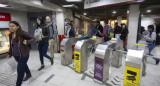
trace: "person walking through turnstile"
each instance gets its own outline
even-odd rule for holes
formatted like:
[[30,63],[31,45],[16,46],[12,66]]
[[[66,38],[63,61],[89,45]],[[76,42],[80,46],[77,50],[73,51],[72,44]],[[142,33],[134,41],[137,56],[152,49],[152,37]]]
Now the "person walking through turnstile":
[[34,35],[36,39],[38,42],[38,46],[39,54],[40,58],[41,66],[38,70],[38,71],[42,70],[45,66],[44,65],[44,58],[42,57],[44,57],[48,58],[51,62],[51,65],[53,65],[53,58],[52,58],[48,55],[47,54],[48,47],[49,33],[49,28],[46,27],[45,23],[45,19],[41,17],[38,17],[37,20],[37,29],[35,30],[35,34]]
[[48,16],[46,16],[46,20],[47,26],[46,26],[49,30],[49,47],[50,57],[54,59],[54,48],[53,50],[54,43],[58,33],[56,26],[52,23],[50,17]]
[[148,28],[149,33],[145,36],[143,34],[142,37],[146,40],[148,47],[149,51],[148,56],[152,56],[152,57],[156,62],[156,66],[159,62],[159,58],[158,58],[151,54],[151,51],[155,48],[156,34],[154,31],[154,26],[153,25],[149,25]]
[[[15,56],[14,57],[18,64],[17,67],[17,75],[18,73],[17,79],[16,86],[21,86],[22,82],[22,80],[25,81],[27,80],[32,76],[27,64],[29,57],[30,48],[30,44],[35,41],[34,37],[33,37],[26,32],[21,29],[21,27],[17,21],[10,21],[9,23],[9,27],[11,32],[9,36],[10,43],[10,47],[7,58],[10,58],[11,56]],[[26,73],[26,77],[24,79],[24,73]]]
[[[86,39],[91,38],[98,33],[98,28],[97,30],[91,22],[88,23],[88,29],[89,27],[88,32],[86,38],[85,36]],[[94,45],[93,44],[91,48],[92,54],[95,50]]]

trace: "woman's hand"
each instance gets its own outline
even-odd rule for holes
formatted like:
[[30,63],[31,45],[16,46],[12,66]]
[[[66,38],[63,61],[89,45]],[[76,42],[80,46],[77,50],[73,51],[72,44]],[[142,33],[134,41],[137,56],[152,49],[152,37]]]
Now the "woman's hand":
[[27,40],[25,40],[24,39],[23,44],[27,45]]
[[7,55],[6,58],[11,58],[11,56],[9,55]]

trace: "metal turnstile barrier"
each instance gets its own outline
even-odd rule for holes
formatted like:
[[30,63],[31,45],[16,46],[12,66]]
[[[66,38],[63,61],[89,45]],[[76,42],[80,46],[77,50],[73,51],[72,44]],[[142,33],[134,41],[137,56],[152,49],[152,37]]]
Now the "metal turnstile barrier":
[[113,48],[112,57],[111,59],[113,60],[111,62],[113,67],[119,68],[122,64],[122,59],[123,55],[122,51],[123,47],[123,41],[114,41],[110,40],[112,41],[108,41],[113,44],[112,50]]
[[94,39],[96,38],[90,38],[92,39],[87,39],[79,41],[75,44],[74,59],[74,65],[75,71],[78,71],[76,72],[81,73],[87,70],[88,66],[88,59],[90,52],[90,48],[100,43],[104,42],[104,39],[103,41],[104,38],[98,38]]
[[123,42],[119,41],[111,41],[113,40],[106,42],[102,44],[98,44],[98,45],[95,52],[94,73],[94,80],[97,81],[97,80],[103,83],[104,81],[108,80],[110,75],[109,75],[110,73],[108,72],[112,71],[110,69],[111,64],[113,67],[120,67],[122,64],[122,54],[121,50],[122,52],[121,48],[122,50],[121,45],[122,47],[121,43]]
[[124,76],[123,86],[139,86],[141,82],[140,81],[142,80],[140,80],[142,76],[143,76],[147,73],[145,73],[146,69],[146,56],[148,52],[148,50],[146,46],[141,45],[137,45],[132,48],[128,50],[127,56],[125,61],[125,65]]
[[81,40],[81,38],[64,38],[61,43],[61,64],[64,65],[68,65],[72,63],[72,57],[73,53],[72,49],[72,45],[76,45],[74,44],[79,40]]
[[113,43],[108,42],[104,42],[106,43],[100,44],[98,45],[95,52],[95,60],[94,64],[95,62],[94,67],[94,79],[99,81],[103,82],[109,79],[109,75],[110,63],[110,58],[112,54],[112,51],[109,49],[112,49],[113,46],[114,48]]

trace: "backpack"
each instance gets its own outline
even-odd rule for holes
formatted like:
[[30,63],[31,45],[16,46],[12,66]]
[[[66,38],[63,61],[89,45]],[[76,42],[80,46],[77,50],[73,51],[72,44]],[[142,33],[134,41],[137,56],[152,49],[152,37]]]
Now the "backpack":
[[109,27],[107,35],[108,38],[113,38],[114,34],[114,32],[112,28],[113,27]]

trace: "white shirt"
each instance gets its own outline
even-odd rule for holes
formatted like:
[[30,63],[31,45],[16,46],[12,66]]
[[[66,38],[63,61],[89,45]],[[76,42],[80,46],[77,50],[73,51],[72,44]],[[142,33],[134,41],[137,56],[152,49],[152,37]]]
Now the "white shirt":
[[71,28],[68,28],[67,31],[67,35],[69,38],[69,33]]

